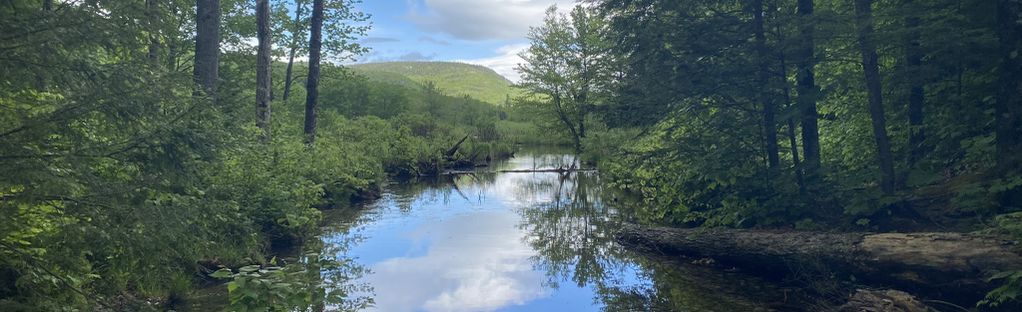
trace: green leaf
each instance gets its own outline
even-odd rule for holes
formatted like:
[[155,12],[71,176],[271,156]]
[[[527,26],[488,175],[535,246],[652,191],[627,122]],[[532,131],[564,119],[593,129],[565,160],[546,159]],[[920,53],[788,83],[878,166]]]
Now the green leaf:
[[230,269],[224,268],[222,268],[208,275],[214,278],[220,279],[224,279],[233,277],[233,273]]

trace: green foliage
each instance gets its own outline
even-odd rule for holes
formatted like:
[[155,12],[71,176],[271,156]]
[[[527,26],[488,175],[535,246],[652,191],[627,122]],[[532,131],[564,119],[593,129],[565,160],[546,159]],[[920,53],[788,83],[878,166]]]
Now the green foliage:
[[[388,174],[436,173],[443,168],[443,152],[466,134],[472,137],[462,154],[505,154],[512,149],[493,124],[507,114],[496,106],[473,99],[427,92],[417,84],[404,89],[370,81],[338,67],[325,66],[321,95],[320,140],[314,148],[302,144],[301,86],[292,103],[273,102],[273,138],[266,142],[254,125],[254,56],[238,43],[255,31],[249,1],[222,1],[223,20],[218,93],[215,100],[193,93],[194,1],[160,1],[154,10],[143,2],[97,1],[69,3],[54,1],[54,10],[45,10],[39,1],[7,1],[0,8],[0,65],[4,70],[0,84],[0,212],[5,216],[0,222],[0,311],[94,310],[99,309],[122,310],[188,294],[196,275],[212,264],[236,268],[264,261],[275,247],[315,243],[321,214],[317,208],[346,206],[352,199],[373,194]],[[283,272],[300,269],[283,267],[238,279],[270,285],[289,281]],[[348,6],[353,1],[327,1],[335,17],[358,25],[362,15]],[[357,49],[352,40],[362,27],[337,25],[335,40],[339,49]],[[275,77],[283,77],[284,64],[274,64]]]
[[[995,274],[988,279],[991,282],[997,283],[999,286],[988,293],[984,299],[978,303],[978,306],[983,306],[996,307],[1017,305],[1022,304],[1022,271],[1008,271]],[[1018,240],[1022,240],[1022,212],[1016,212],[1000,215],[994,218],[994,227],[989,230],[990,232],[1007,236]]]
[[[976,228],[995,215],[1019,211],[1022,182],[1017,166],[1018,133],[1017,74],[1018,19],[1012,18],[1019,8],[1015,1],[871,1],[873,34],[862,34],[849,1],[743,1],[598,0],[592,3],[599,23],[607,24],[599,41],[615,43],[607,56],[598,61],[614,74],[596,79],[606,95],[590,107],[557,100],[581,89],[568,83],[578,71],[580,42],[573,41],[574,19],[550,11],[543,25],[532,29],[530,46],[520,70],[531,97],[523,97],[516,107],[538,112],[539,128],[556,123],[586,125],[590,135],[582,143],[585,160],[597,163],[612,185],[643,195],[647,204],[636,210],[638,220],[688,226],[779,227],[813,230],[840,228],[880,230],[932,230],[932,221],[948,219]],[[858,38],[871,39],[879,56],[879,83],[885,114],[871,114],[867,104],[880,99],[869,95]],[[881,191],[879,164],[877,137],[874,132],[889,134],[894,173],[884,175],[897,189]],[[1018,299],[1019,273],[1006,272],[994,277],[1004,285],[991,293],[984,304],[1002,304]],[[1017,236],[1020,222],[1014,214],[997,217],[997,232]],[[806,164],[807,143],[819,138],[820,166]]]
[[548,125],[555,125],[560,132],[569,134],[577,151],[582,149],[581,140],[586,138],[590,114],[607,96],[615,69],[614,55],[610,53],[611,42],[606,40],[607,22],[591,9],[578,5],[569,14],[559,13],[556,6],[548,7],[542,25],[531,27],[529,33],[530,47],[520,55],[524,62],[515,68],[523,76],[518,86],[530,93],[515,99],[515,106],[538,111],[546,117]]
[[[298,262],[280,265],[275,257],[267,265],[251,265],[240,267],[236,273],[229,269],[223,268],[210,274],[214,278],[229,280],[227,287],[230,299],[229,311],[311,311],[318,307],[331,306],[331,310],[344,311],[356,311],[364,309],[372,304],[372,299],[364,294],[368,292],[367,286],[351,285],[350,281],[367,273],[365,269],[355,265],[349,260],[338,260],[315,253],[308,253]],[[350,297],[357,292],[364,293],[358,297]],[[329,272],[325,277],[322,272]]]
[[619,154],[622,146],[626,146],[631,141],[640,136],[640,130],[632,128],[625,128],[605,129],[595,128],[591,133],[583,142],[583,152],[580,157],[584,162],[601,164],[610,163],[622,155]]
[[[884,98],[900,190],[888,196],[879,191],[877,158],[861,63],[845,61],[858,59],[856,36],[851,4],[838,1],[815,1],[815,13],[807,18],[816,29],[815,82],[817,94],[798,95],[795,86],[800,24],[793,2],[763,0],[764,46],[757,46],[752,3],[701,1],[630,1],[604,0],[594,6],[608,25],[604,40],[616,43],[611,55],[600,62],[620,71],[618,79],[603,78],[611,92],[585,119],[593,139],[585,140],[586,154],[621,186],[643,194],[651,206],[644,214],[651,220],[674,224],[746,226],[798,226],[796,221],[810,219],[823,226],[883,226],[883,219],[913,217],[898,214],[896,207],[908,201],[936,203],[932,213],[973,213],[988,216],[1013,209],[1010,203],[1019,181],[1017,173],[993,172],[996,139],[993,127],[999,61],[992,3],[940,1],[902,5],[880,2],[874,5]],[[794,104],[799,97],[814,97],[819,112],[822,165],[818,175],[809,175],[795,161],[804,161],[802,117]],[[909,147],[908,112],[903,103],[909,100],[911,82],[923,86],[926,141]],[[780,167],[768,167],[764,127],[766,102],[775,107],[773,129],[779,136]],[[571,49],[554,47],[559,36],[549,35],[533,41],[530,59],[550,59]],[[539,67],[523,68],[523,77],[563,78],[572,66],[541,61],[551,70],[535,71]],[[917,67],[905,65],[910,39],[919,41],[925,62]],[[548,19],[548,33],[567,33],[567,18]],[[615,138],[617,129],[631,129],[637,134],[631,139]],[[906,161],[912,149],[925,151],[918,161]],[[908,17],[919,17],[918,26],[906,26]],[[547,112],[547,119],[557,118],[557,113]],[[535,93],[550,94],[538,88]]]
[[[358,56],[368,52],[368,47],[362,46],[359,41],[370,29],[369,15],[357,9],[362,0],[324,0],[324,15],[322,39],[325,58],[335,61],[349,61]],[[309,27],[312,8],[312,0],[296,0],[290,1],[278,0],[272,2],[271,17],[274,45],[283,51],[275,51],[275,55],[290,55],[291,48],[295,50],[295,54],[299,57],[307,55],[309,43]],[[248,38],[255,37],[255,25],[254,18],[249,10],[244,12],[248,20],[240,21],[237,26],[251,29],[248,34]],[[239,6],[249,8],[254,4],[250,1],[242,1]]]
[[1009,271],[996,274],[990,278],[990,281],[999,282],[1000,286],[988,293],[984,299],[977,304],[981,306],[999,307],[1003,305],[1016,304],[1022,299],[1022,271]]
[[483,66],[460,63],[446,62],[386,62],[355,65],[351,68],[373,80],[385,83],[408,86],[425,84],[427,82],[435,83],[438,88],[444,92],[456,96],[461,96],[465,95],[495,105],[504,105],[509,97],[513,97],[518,94],[509,81],[492,70]]
[[1000,215],[994,218],[995,223],[994,232],[1018,239],[1022,239],[1022,212],[1016,212]]

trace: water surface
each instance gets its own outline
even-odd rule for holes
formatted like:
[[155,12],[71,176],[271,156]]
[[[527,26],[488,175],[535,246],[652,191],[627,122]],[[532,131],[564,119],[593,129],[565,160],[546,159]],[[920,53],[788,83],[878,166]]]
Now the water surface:
[[612,234],[628,207],[627,200],[602,184],[596,172],[499,173],[505,169],[543,169],[568,167],[575,163],[574,157],[562,150],[534,149],[521,152],[513,159],[496,163],[473,174],[459,174],[432,180],[391,183],[381,199],[364,204],[359,215],[338,218],[324,237],[325,244],[345,247],[339,257],[347,258],[372,271],[353,282],[371,287],[375,311],[746,311],[763,309],[767,302],[778,302],[778,289],[755,279],[715,269],[686,265],[682,262],[657,260],[627,252],[613,242]]

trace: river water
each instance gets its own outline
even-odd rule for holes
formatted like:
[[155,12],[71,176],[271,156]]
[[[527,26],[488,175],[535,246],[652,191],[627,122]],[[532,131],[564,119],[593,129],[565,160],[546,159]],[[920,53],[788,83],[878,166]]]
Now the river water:
[[328,215],[329,225],[323,239],[326,246],[339,251],[335,256],[360,269],[356,277],[346,283],[350,297],[373,298],[372,311],[754,311],[783,305],[785,291],[754,278],[716,268],[692,265],[687,261],[656,259],[628,252],[613,242],[612,233],[629,209],[629,201],[605,186],[596,172],[556,173],[502,173],[497,171],[511,169],[537,169],[567,167],[575,162],[574,157],[559,149],[526,149],[510,160],[498,162],[473,174],[452,175],[433,180],[393,183],[387,186],[382,198],[362,205],[356,215]]

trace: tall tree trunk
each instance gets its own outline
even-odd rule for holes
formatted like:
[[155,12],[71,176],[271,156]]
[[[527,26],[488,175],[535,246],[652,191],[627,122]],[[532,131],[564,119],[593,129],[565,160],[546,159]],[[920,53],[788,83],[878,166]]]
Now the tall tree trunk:
[[270,66],[271,62],[271,45],[272,41],[269,17],[270,11],[269,0],[257,0],[256,5],[258,46],[257,56],[256,73],[257,86],[256,91],[256,104],[257,126],[263,130],[263,134],[264,140],[269,141],[271,134],[271,94],[270,96],[271,84]]
[[[578,104],[578,114],[577,118],[578,132],[578,137],[581,139],[586,137],[585,120],[588,110],[589,105],[588,100],[588,91],[583,91],[580,97],[580,100]],[[588,80],[584,83],[587,85],[589,84]]]
[[1022,25],[1018,21],[1018,17],[1022,15],[1022,1],[1016,0],[999,0],[997,21],[999,41],[1002,60],[996,109],[996,145],[997,163],[999,170],[1002,174],[1009,175],[1016,173],[1022,168]]
[[177,71],[179,65],[177,55],[177,50],[178,52],[177,45],[173,42],[168,40],[167,51],[167,57],[165,61],[165,67],[171,71]]
[[878,57],[873,39],[873,33],[872,0],[855,0],[854,4],[861,56],[868,96],[868,103],[876,145],[877,159],[881,174],[880,183],[882,191],[886,194],[893,194],[895,187],[895,175],[893,165],[893,158],[891,153],[889,140],[886,129],[886,123],[882,97],[882,87],[878,61]]
[[322,39],[322,29],[324,10],[323,0],[313,0],[313,9],[311,17],[311,32],[309,48],[309,70],[307,80],[307,94],[305,110],[305,117],[304,132],[306,136],[306,144],[311,146],[314,145],[316,133],[316,109],[318,97],[318,87],[320,75],[320,66]]
[[576,152],[581,151],[581,137],[576,128],[569,115],[569,112],[566,111],[563,106],[562,101],[559,90],[554,90],[554,94],[552,96],[552,100],[554,104],[556,112],[559,118],[569,131],[570,135],[571,134]]
[[159,34],[161,13],[160,14],[157,0],[145,0],[146,7],[146,11],[145,15],[148,20],[149,44],[147,56],[150,61],[154,64],[159,64],[159,55],[160,45]]
[[906,46],[905,53],[909,84],[909,99],[907,112],[909,127],[907,170],[912,170],[925,154],[924,142],[925,134],[923,126],[924,118],[923,108],[925,104],[924,91],[922,82],[919,78],[919,72],[922,62],[922,51],[920,47],[919,20],[917,11],[912,6],[914,0],[905,0],[904,6],[909,7],[905,23],[907,33],[905,41]]
[[815,62],[814,51],[814,35],[815,23],[812,19],[814,7],[813,0],[797,0],[797,12],[799,16],[800,39],[797,51],[797,78],[798,106],[800,111],[805,162],[805,173],[811,177],[815,177],[821,164],[820,153],[817,104],[818,91],[815,84],[814,69]]
[[[805,184],[804,172],[800,158],[797,139],[796,128],[797,130],[796,116],[792,114],[787,120],[787,133],[789,138],[790,150],[792,157],[793,169],[795,173],[797,184],[799,188],[800,194],[805,193],[806,189]],[[790,85],[787,81],[788,74],[787,70],[788,66],[784,52],[779,53],[780,76],[784,84],[783,88],[785,105],[791,105]]]
[[[47,89],[48,85],[46,77],[41,73],[37,72],[35,75],[36,86],[38,90],[43,90]],[[42,7],[43,12],[53,12],[53,0],[43,0]],[[40,47],[40,55],[52,55],[52,50],[47,43],[43,43]]]
[[755,34],[755,47],[759,65],[757,86],[759,91],[758,96],[763,108],[763,137],[765,141],[765,150],[767,155],[768,165],[771,169],[779,166],[779,150],[778,146],[775,116],[775,103],[770,91],[769,58],[766,43],[764,24],[763,0],[752,0],[753,27]]
[[[166,46],[166,57],[164,61],[164,66],[170,71],[177,71],[180,65],[178,52],[179,48],[178,42],[175,40],[168,40],[165,42]],[[167,16],[175,17],[179,16],[181,8],[178,6],[168,6],[167,9],[169,11]]]
[[806,189],[805,183],[804,172],[800,159],[798,148],[796,129],[797,127],[794,116],[787,118],[787,129],[792,157],[793,169],[795,173],[797,185],[800,193],[805,193]]
[[292,35],[292,40],[289,53],[285,76],[285,82],[284,91],[282,99],[283,101],[287,101],[290,96],[291,86],[293,82],[292,78],[293,72],[293,66],[297,51],[301,39],[298,35],[298,29],[300,24],[303,11],[303,2],[299,1],[296,4],[296,8],[294,20],[295,29],[291,29]]
[[220,20],[220,15],[219,0],[196,0],[197,15],[196,24],[196,43],[194,63],[194,75],[196,84],[199,86],[201,93],[204,93],[216,102],[218,73],[219,49],[220,38],[219,34]]

